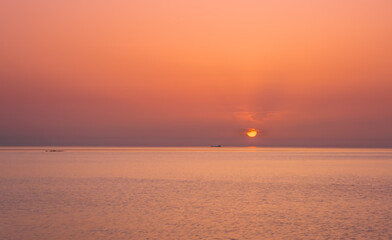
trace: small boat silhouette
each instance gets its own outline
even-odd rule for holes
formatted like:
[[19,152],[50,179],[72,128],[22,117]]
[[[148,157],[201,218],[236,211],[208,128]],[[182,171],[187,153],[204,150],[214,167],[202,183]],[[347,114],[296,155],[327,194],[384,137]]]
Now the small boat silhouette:
[[211,145],[211,147],[222,147],[222,145]]
[[51,149],[47,149],[49,150],[45,150],[45,152],[62,152],[65,150]]

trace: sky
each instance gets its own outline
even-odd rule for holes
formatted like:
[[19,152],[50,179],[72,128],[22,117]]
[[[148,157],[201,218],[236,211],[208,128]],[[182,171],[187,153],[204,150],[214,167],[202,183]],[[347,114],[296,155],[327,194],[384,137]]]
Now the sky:
[[[38,145],[103,146],[206,146],[220,144],[227,146],[357,147],[392,147],[392,0],[347,0],[343,1],[285,0],[278,1],[242,0],[159,1],[145,0],[71,0],[67,1],[51,0],[3,0],[0,4],[0,146]],[[261,132],[254,138],[246,137],[245,130],[253,127]]]

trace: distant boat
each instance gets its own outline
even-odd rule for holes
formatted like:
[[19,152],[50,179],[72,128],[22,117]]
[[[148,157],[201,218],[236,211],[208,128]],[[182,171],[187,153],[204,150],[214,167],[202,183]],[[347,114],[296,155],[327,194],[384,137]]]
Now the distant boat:
[[211,147],[222,147],[222,145],[211,145]]
[[52,149],[48,149],[50,150],[45,150],[45,152],[62,152],[65,150]]

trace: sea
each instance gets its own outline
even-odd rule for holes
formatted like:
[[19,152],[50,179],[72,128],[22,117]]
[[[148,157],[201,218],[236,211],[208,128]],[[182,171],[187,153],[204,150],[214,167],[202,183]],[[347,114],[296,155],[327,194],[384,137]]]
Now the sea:
[[392,239],[392,149],[279,148],[236,147],[131,147],[0,147],[0,240],[61,240],[76,239],[81,240],[204,239],[246,240],[251,239]]

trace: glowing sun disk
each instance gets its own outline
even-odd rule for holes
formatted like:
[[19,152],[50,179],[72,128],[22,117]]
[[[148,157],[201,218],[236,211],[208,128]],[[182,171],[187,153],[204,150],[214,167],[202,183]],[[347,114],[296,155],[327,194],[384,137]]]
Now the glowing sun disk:
[[258,131],[255,129],[250,129],[247,131],[247,135],[250,137],[255,137],[257,135]]

